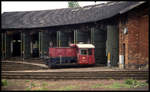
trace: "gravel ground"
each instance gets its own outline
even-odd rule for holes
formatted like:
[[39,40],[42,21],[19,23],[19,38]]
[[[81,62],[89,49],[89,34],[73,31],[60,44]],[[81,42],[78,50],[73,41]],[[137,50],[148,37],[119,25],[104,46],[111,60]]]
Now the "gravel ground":
[[[29,90],[53,90],[51,91],[56,90],[82,90],[80,91],[85,90],[129,90],[133,91],[137,90],[137,91],[141,90],[144,91],[148,91],[149,89],[148,85],[140,87],[133,88],[125,87],[119,87],[117,86],[113,87],[109,85],[115,84],[116,84],[116,83],[120,85],[124,83],[126,81],[124,80],[112,80],[114,79],[106,80],[29,80],[25,79],[27,80],[15,79],[7,79],[8,85],[6,86],[2,86],[2,91],[5,90],[26,90],[24,91]],[[146,82],[146,80],[137,80],[141,82]]]

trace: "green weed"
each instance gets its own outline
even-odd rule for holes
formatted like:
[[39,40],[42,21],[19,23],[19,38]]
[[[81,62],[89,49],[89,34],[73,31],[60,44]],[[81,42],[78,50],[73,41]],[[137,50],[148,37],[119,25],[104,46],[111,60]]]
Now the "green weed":
[[2,85],[3,86],[7,86],[8,85],[8,81],[4,79],[3,78],[1,86]]
[[36,85],[35,84],[31,82],[31,87],[36,87]]
[[30,82],[30,80],[26,80],[25,82]]
[[127,79],[126,81],[125,79],[125,84],[132,85],[130,86],[134,88],[139,87],[145,86],[149,85],[145,82],[141,82],[136,80],[131,79]]
[[137,84],[137,80],[130,79],[126,79],[128,80],[125,80],[125,84],[132,85],[136,85]]

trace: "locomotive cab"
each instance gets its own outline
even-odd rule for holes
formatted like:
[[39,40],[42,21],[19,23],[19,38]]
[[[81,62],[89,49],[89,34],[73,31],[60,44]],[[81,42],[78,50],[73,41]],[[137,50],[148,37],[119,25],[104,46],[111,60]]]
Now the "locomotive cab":
[[95,60],[94,51],[94,47],[95,49],[94,45],[90,44],[76,44],[77,48],[78,48],[77,52],[77,56],[78,64],[81,64],[79,65],[84,64],[89,64],[90,65],[95,64]]

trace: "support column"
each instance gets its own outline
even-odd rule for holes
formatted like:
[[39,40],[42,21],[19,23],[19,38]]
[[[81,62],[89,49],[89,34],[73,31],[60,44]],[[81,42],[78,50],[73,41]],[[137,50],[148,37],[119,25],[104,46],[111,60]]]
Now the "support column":
[[30,39],[31,39],[28,32],[25,32],[23,33],[24,37],[23,35],[24,39],[24,58],[29,58],[30,56],[30,47],[31,49],[30,44]]
[[6,56],[8,59],[11,55],[11,35],[9,35],[9,32],[7,32],[6,37]]
[[1,44],[2,40],[2,33],[0,33],[0,50],[1,48],[0,53],[0,59],[2,62],[2,42]]
[[13,49],[13,40],[11,40],[11,55],[12,57]]
[[94,44],[94,28],[91,28],[91,44]]
[[30,55],[32,56],[33,51],[32,42],[31,40],[30,42]]
[[22,55],[23,51],[22,52],[23,47],[22,49],[23,43],[22,32],[20,33],[21,35],[21,49],[20,47],[21,51],[21,57],[23,57],[23,53]]
[[76,45],[78,42],[78,34],[77,36],[78,32],[76,29]]
[[77,30],[78,29],[74,30],[74,44],[77,44],[78,43],[78,39],[76,38],[78,38],[78,34]]
[[25,33],[23,31],[23,60],[25,57],[25,49],[26,51],[25,44]]
[[39,32],[39,56],[40,58],[42,53],[41,48],[41,44],[42,46],[41,41],[41,32]]
[[108,54],[109,52],[110,54],[110,62],[111,60],[110,65],[113,66],[118,66],[119,60],[119,35],[118,31],[119,33],[118,28],[116,25],[107,25],[107,34],[106,47],[106,51],[107,55],[106,53],[107,57],[109,57]]
[[60,38],[61,40],[60,35],[60,30],[59,32],[59,48],[61,45],[61,41]]
[[5,43],[4,48],[4,58],[6,58],[6,49],[7,41],[6,43],[7,37],[5,36],[7,36],[5,31],[4,36],[4,45]]
[[43,58],[43,32],[41,32],[41,58]]
[[21,56],[24,61],[24,48],[25,50],[24,45],[24,34],[25,33],[21,32]]
[[1,36],[2,40],[1,42],[2,46],[1,44],[2,48],[1,46],[2,56],[2,60],[4,57],[4,35],[5,34],[1,33],[2,37]]
[[57,47],[60,47],[61,44],[60,39],[60,31],[57,31]]
[[74,44],[76,44],[76,34],[75,36],[76,32],[74,29]]

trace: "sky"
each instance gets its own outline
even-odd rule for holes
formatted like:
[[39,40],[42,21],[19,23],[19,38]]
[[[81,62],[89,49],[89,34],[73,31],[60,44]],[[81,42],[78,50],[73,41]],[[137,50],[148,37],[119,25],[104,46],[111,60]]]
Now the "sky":
[[[29,2],[25,1],[27,2],[23,1],[1,1],[1,14],[4,12],[8,12],[23,11],[28,11],[41,10],[56,9],[64,8],[68,8],[68,2],[66,1],[27,1]],[[83,6],[92,5],[96,3],[93,1],[78,1],[78,2],[81,7]],[[107,2],[101,1],[97,1],[96,4],[105,3]]]

